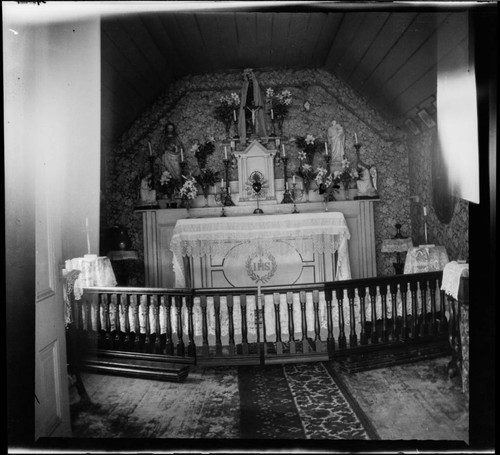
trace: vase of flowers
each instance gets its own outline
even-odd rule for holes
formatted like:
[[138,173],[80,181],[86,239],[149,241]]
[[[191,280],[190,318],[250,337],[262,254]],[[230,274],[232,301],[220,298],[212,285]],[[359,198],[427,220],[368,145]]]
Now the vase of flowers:
[[[349,199],[350,197],[349,188],[356,188],[356,182],[359,178],[359,174],[356,168],[352,168],[350,161],[345,158],[342,161],[342,170],[334,172],[334,183],[338,184],[344,195],[344,199]],[[340,194],[338,198],[343,197]]]
[[159,191],[164,197],[167,201],[167,207],[172,207],[173,204],[172,201],[175,197],[176,194],[180,187],[180,183],[177,179],[173,178],[171,174],[168,170],[165,170],[161,173],[160,178],[159,187]]
[[198,191],[196,185],[196,181],[194,177],[190,176],[186,180],[180,189],[179,193],[181,200],[182,205],[189,211],[192,203],[197,196]]
[[240,105],[240,96],[235,92],[233,92],[229,95],[225,95],[221,96],[220,100],[220,104],[215,109],[215,118],[223,123],[224,123],[227,137],[229,137],[230,129],[233,122],[236,123],[237,117],[237,111]]
[[309,194],[310,186],[311,182],[315,179],[315,173],[311,165],[303,162],[303,158],[302,161],[299,155],[300,164],[297,171],[297,175],[302,178],[303,184],[305,202],[309,202]]
[[205,169],[206,165],[209,155],[213,154],[215,149],[214,140],[215,139],[211,138],[203,144],[200,144],[197,142],[192,146],[190,150],[194,155],[197,160],[200,169]]
[[202,168],[199,174],[194,177],[196,181],[201,188],[205,199],[205,207],[208,207],[208,203],[209,187],[214,185],[219,179],[219,171],[215,171],[209,168]]
[[288,114],[290,106],[291,106],[292,98],[291,92],[288,90],[276,91],[272,88],[266,88],[266,105],[274,128],[274,123],[277,122],[279,135],[282,136],[283,134],[283,123]]
[[324,142],[316,138],[310,134],[308,134],[304,137],[296,137],[295,142],[297,147],[301,149],[299,152],[299,160],[306,161],[309,165],[313,165],[314,156],[316,152],[321,152],[324,146]]
[[334,190],[338,188],[339,186],[337,182],[335,182],[334,177],[327,169],[322,167],[318,167],[316,171],[315,181],[317,186],[316,190],[319,194],[323,196],[325,211],[328,211],[327,203],[332,200],[336,200],[334,194]]

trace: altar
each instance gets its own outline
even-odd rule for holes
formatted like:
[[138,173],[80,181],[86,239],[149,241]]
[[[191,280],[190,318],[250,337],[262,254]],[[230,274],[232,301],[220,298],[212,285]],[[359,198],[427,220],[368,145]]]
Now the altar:
[[350,235],[344,215],[340,212],[320,212],[313,215],[309,213],[236,216],[232,217],[181,219],[177,221],[173,231],[170,248],[173,255],[173,266],[176,287],[215,288],[312,283],[350,279],[351,275],[348,248],[348,242]]

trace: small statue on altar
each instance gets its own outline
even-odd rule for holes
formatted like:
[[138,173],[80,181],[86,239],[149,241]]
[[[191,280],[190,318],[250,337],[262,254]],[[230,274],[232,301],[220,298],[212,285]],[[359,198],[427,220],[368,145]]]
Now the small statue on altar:
[[344,151],[345,135],[343,127],[334,120],[333,120],[331,125],[328,129],[328,143],[330,148],[331,158],[331,163],[340,163],[344,156]]
[[267,133],[263,107],[264,103],[259,85],[255,75],[252,69],[245,69],[243,73],[244,81],[241,93],[241,97],[238,125],[238,135],[243,143],[246,139],[249,132],[260,137],[266,137]]
[[165,169],[169,171],[172,177],[177,180],[181,180],[181,170],[180,161],[184,160],[183,152],[183,146],[176,133],[175,124],[168,122],[165,127],[165,133],[163,141],[163,148],[164,152],[162,156],[162,163]]
[[140,199],[141,203],[148,204],[156,204],[156,190],[153,189],[153,173],[149,172],[141,179],[140,190]]
[[358,198],[374,198],[378,197],[377,184],[377,172],[375,166],[371,166],[366,164],[361,159],[357,159],[357,169],[359,178],[356,182],[358,191]]

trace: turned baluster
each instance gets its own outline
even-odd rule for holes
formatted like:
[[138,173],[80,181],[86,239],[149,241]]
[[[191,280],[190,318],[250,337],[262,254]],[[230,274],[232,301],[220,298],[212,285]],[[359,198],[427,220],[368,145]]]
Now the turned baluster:
[[356,347],[357,345],[356,323],[355,316],[354,302],[355,294],[355,288],[351,287],[347,289],[347,295],[349,303],[350,317],[350,336],[349,347]]
[[371,305],[372,326],[371,329],[371,343],[374,344],[378,343],[378,337],[376,324],[377,324],[376,306],[377,286],[371,285],[373,286],[369,286],[369,293]]
[[177,319],[177,347],[176,345],[177,351],[177,356],[183,357],[185,354],[185,347],[183,337],[182,311],[182,297],[177,295],[174,297],[175,303]]
[[240,296],[241,319],[242,327],[242,355],[249,355],[248,336],[247,319],[247,313],[246,309],[247,305],[247,297],[245,293]]
[[438,279],[438,287],[440,290],[439,297],[440,295],[440,314],[439,333],[442,334],[447,333],[448,327],[448,323],[446,319],[445,312],[445,291],[441,290],[442,282],[442,273],[441,275]]
[[208,328],[207,305],[207,295],[200,295],[200,304],[202,315],[202,353],[205,357],[209,355],[208,332]]
[[129,343],[130,345],[130,328],[129,311],[128,294],[120,294],[120,302],[121,310],[123,315],[124,323],[124,334],[122,347],[125,351],[130,349]]
[[296,344],[294,336],[294,330],[293,307],[293,292],[287,292],[287,298],[286,296],[287,302],[288,316],[289,336],[290,354],[296,354]]
[[121,345],[121,338],[120,315],[120,308],[118,302],[118,295],[113,293],[111,296],[111,305],[115,310],[114,314],[115,328],[115,334],[112,345],[114,350],[120,349]]
[[369,338],[366,329],[366,312],[365,305],[366,289],[363,285],[357,289],[358,292],[358,296],[360,300],[360,316],[361,320],[360,343],[362,345],[367,345]]
[[391,300],[392,308],[392,321],[390,333],[392,341],[398,339],[397,322],[397,291],[398,287],[397,283],[391,282],[390,285]]
[[143,346],[143,352],[149,353],[151,352],[150,339],[150,333],[151,335],[150,326],[150,320],[149,316],[150,304],[149,306],[150,301],[149,296],[144,294],[140,296],[140,306],[143,310],[144,318],[145,333],[146,334],[142,335],[144,339]]
[[327,310],[327,348],[330,360],[333,358],[333,354],[335,350],[335,342],[333,334],[333,327],[332,306],[333,294],[331,289],[327,288],[325,291],[325,298]]
[[273,296],[274,303],[275,321],[276,343],[276,349],[277,355],[283,355],[283,345],[281,337],[281,333],[280,312],[280,293],[274,293]]
[[155,329],[155,334],[154,351],[157,355],[161,353],[161,345],[160,334],[161,336],[160,321],[159,301],[157,295],[151,295],[151,304],[153,309]]
[[417,293],[418,285],[417,281],[413,280],[410,283],[410,290],[412,310],[411,336],[412,339],[416,339],[418,335],[417,320],[418,320],[417,299]]
[[343,293],[344,295],[343,288],[336,288],[336,295],[338,306],[339,320],[338,318],[339,324],[339,334],[338,341],[339,349],[346,349],[347,343],[345,333],[345,326],[343,310]]
[[188,356],[195,357],[196,353],[196,347],[194,341],[194,333],[193,310],[193,304],[194,304],[192,295],[186,295],[186,303],[188,314]]
[[216,347],[215,345],[216,355],[222,355],[221,329],[220,314],[220,295],[214,295],[214,304],[215,326]]
[[164,296],[164,300],[166,307],[165,306],[166,326],[165,349],[166,355],[174,355],[174,347],[172,333],[173,332],[171,314],[172,302],[173,296],[169,295]]
[[386,342],[388,341],[387,318],[387,285],[383,284],[382,284],[380,285],[379,286],[379,291],[381,296],[382,316],[382,329],[381,340],[382,342]]
[[407,295],[408,283],[404,282],[399,284],[401,294],[402,306],[402,318],[401,339],[404,341],[408,339],[409,333],[409,329],[407,323],[408,316],[407,315]]
[[228,327],[229,333],[228,332],[229,339],[229,355],[234,355],[236,352],[234,336],[234,322],[233,307],[234,309],[233,295],[229,295],[226,297],[228,312],[228,319],[229,329]]
[[419,284],[421,296],[421,314],[422,322],[420,334],[424,336],[429,334],[429,329],[427,321],[427,302],[426,298],[427,292],[427,280],[421,280]]
[[315,352],[322,352],[322,344],[320,336],[320,331],[319,308],[319,290],[313,290],[312,295],[314,311],[314,319],[315,341]]
[[431,304],[431,315],[430,330],[430,335],[434,336],[437,335],[436,312],[436,280],[434,279],[430,279],[428,283],[429,285],[429,289]]
[[134,330],[133,328],[134,334],[134,351],[139,352],[140,350],[140,336],[139,313],[139,306],[137,300],[137,295],[132,295],[131,298],[132,299],[131,303],[134,315]]
[[[262,324],[262,331],[263,337],[262,341],[263,345],[263,350],[264,354],[267,354],[267,338],[266,334],[265,313],[264,309],[265,305],[265,295],[261,292],[260,299],[260,305],[259,305]],[[257,300],[259,298],[257,294],[256,298]]]
[[301,310],[302,333],[302,351],[304,354],[310,351],[309,346],[307,338],[307,331],[306,306],[306,291],[300,291],[299,295]]
[[109,303],[107,294],[99,294],[99,305],[97,310],[99,325],[99,340],[98,344],[99,348],[104,349],[108,348],[110,340],[109,328],[108,324],[109,320]]

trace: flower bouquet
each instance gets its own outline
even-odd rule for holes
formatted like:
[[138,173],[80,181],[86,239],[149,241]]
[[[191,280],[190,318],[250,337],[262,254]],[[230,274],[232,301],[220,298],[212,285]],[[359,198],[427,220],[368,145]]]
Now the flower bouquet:
[[306,200],[308,200],[308,194],[310,187],[311,182],[315,179],[316,176],[311,164],[303,163],[299,155],[299,160],[301,160],[299,167],[297,171],[297,175],[302,178],[303,183],[303,187]]
[[171,174],[168,170],[164,170],[160,176],[159,187],[159,192],[164,195],[167,199],[172,200],[175,196],[176,192],[180,189],[180,183],[178,179],[173,178]]
[[314,154],[323,150],[324,146],[324,142],[314,137],[310,134],[308,134],[304,137],[296,137],[295,142],[298,148],[302,149],[299,153],[299,160],[304,161],[311,165],[313,164]]
[[355,186],[356,181],[361,177],[356,169],[351,167],[350,161],[344,158],[342,161],[342,167],[343,167],[342,171],[336,171],[334,174],[334,179],[335,183],[340,185],[347,191],[351,186]]
[[210,139],[203,144],[196,143],[192,146],[190,150],[194,155],[198,162],[200,169],[204,169],[206,167],[207,157],[213,153],[215,149],[214,140]]
[[191,203],[197,196],[198,191],[196,185],[196,181],[194,177],[190,176],[186,180],[180,189],[179,194],[181,198],[182,204],[185,207],[189,210]]
[[229,136],[229,132],[232,122],[237,122],[237,116],[236,112],[239,108],[240,104],[240,96],[235,92],[233,92],[229,95],[225,95],[221,96],[220,100],[220,104],[215,109],[215,118],[225,124],[226,132]]
[[338,182],[335,182],[334,176],[326,169],[322,167],[318,167],[316,171],[315,181],[317,185],[316,191],[323,196],[325,204],[325,211],[327,211],[326,203],[331,200],[335,200],[334,193],[335,189],[339,188]]
[[278,123],[280,134],[282,134],[282,127],[284,119],[287,117],[292,100],[292,96],[290,90],[283,90],[280,92],[275,92],[273,88],[267,88],[266,93],[266,102],[273,126],[275,119]]
[[196,181],[200,186],[202,190],[205,200],[205,206],[209,206],[208,205],[209,186],[214,186],[219,179],[219,171],[215,171],[209,168],[202,168],[199,174],[194,177]]

